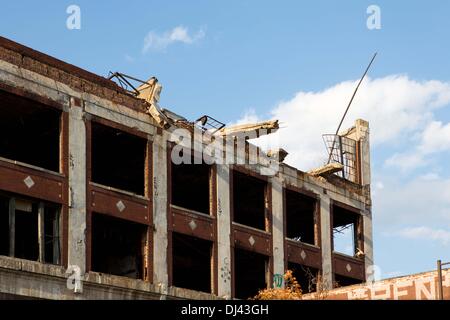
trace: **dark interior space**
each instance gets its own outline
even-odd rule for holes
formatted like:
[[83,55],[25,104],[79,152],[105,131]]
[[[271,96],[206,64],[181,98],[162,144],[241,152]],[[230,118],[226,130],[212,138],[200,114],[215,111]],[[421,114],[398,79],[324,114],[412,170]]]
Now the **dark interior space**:
[[57,172],[59,172],[60,143],[60,111],[46,106],[34,101],[12,94],[0,90],[0,157],[6,158],[29,164]]
[[362,283],[364,282],[361,280],[356,279],[335,274],[334,277],[334,286],[335,288],[349,286]]
[[315,243],[315,216],[317,204],[317,200],[315,198],[309,197],[300,193],[289,190],[285,190],[286,220],[286,236],[293,240],[314,245]]
[[44,259],[45,263],[56,264],[60,264],[60,213],[60,209],[54,206],[46,206],[44,212],[44,238],[45,244]]
[[0,255],[8,256],[9,254],[9,198],[0,195]]
[[[37,261],[39,257],[38,226],[38,203],[22,202],[16,199],[15,222],[15,257],[24,259]],[[21,207],[19,210],[19,202]]]
[[264,181],[242,173],[237,171],[233,171],[233,221],[238,223],[259,229],[265,230],[265,192],[267,183]]
[[[10,255],[10,242],[14,247],[14,257],[35,261],[39,261],[39,254],[40,250],[39,245],[39,208],[42,207],[43,221],[42,235],[44,240],[43,250],[44,263],[55,264],[60,264],[61,249],[60,242],[60,205],[27,199],[6,193],[0,195],[0,255]],[[10,203],[14,209],[11,216],[9,210]]]
[[305,266],[300,264],[289,262],[288,265],[288,269],[292,271],[293,275],[296,279],[300,286],[303,294],[310,293],[316,291],[316,287],[318,274],[318,269],[313,268]]
[[[339,206],[333,206],[333,251],[349,254],[351,255],[356,254],[357,250],[357,238],[359,215],[352,211],[342,208]],[[353,252],[346,252],[346,248],[350,248],[351,247]]]
[[93,213],[92,218],[92,247],[91,254],[92,270],[98,272],[120,276],[139,279],[143,279],[143,270],[144,262],[143,260],[146,241],[147,226],[136,223],[111,217],[103,214]]
[[239,299],[247,299],[255,296],[259,290],[267,288],[266,278],[267,280],[268,257],[260,254],[242,249],[236,248],[234,250],[234,273],[235,297]]
[[173,233],[172,249],[173,259],[173,285],[177,287],[185,288],[204,292],[211,293],[211,269],[212,243],[209,241],[189,236],[176,233]]
[[147,140],[127,133],[117,129],[92,122],[91,164],[92,170],[92,181],[107,186],[131,192],[140,195],[144,195],[145,185],[145,170],[146,150]]
[[172,198],[171,203],[177,206],[207,214],[210,214],[210,183],[209,185],[211,166],[204,164],[194,164],[192,161],[192,164],[182,164],[176,165],[172,163],[172,169],[171,173],[172,183]]

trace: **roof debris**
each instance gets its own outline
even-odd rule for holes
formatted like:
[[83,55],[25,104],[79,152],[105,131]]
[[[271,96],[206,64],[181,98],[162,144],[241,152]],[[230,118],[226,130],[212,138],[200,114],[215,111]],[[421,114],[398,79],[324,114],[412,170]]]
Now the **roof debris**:
[[283,162],[287,155],[289,154],[286,150],[282,148],[280,148],[273,150],[269,150],[267,153],[267,155],[271,158],[276,157],[280,163]]
[[236,135],[248,133],[256,131],[257,137],[268,134],[276,132],[279,128],[279,124],[278,120],[271,120],[267,121],[249,124],[244,124],[231,126],[223,128],[217,133],[220,135]]
[[344,167],[342,164],[338,163],[330,163],[318,168],[314,169],[308,172],[310,174],[314,176],[321,176],[323,177],[328,176],[337,172],[342,171]]

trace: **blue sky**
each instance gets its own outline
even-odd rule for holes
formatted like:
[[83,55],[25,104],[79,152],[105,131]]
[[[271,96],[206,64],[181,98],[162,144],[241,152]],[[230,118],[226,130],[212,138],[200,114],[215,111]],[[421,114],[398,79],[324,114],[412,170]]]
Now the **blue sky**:
[[[193,120],[206,113],[226,123],[253,119],[280,118],[286,128],[280,139],[291,153],[286,161],[306,170],[319,163],[325,153],[320,134],[333,132],[358,79],[373,53],[377,51],[379,55],[360,91],[345,124],[349,125],[359,116],[371,122],[375,258],[383,278],[434,269],[436,259],[450,260],[450,92],[449,57],[450,3],[446,1],[286,1],[132,1],[75,1],[8,2],[2,5],[0,24],[1,35],[68,62],[104,76],[110,71],[119,71],[144,79],[156,75],[164,87],[160,104]],[[66,29],[66,7],[76,3],[81,9],[81,30]],[[366,8],[373,3],[381,8],[381,30],[368,30]]]

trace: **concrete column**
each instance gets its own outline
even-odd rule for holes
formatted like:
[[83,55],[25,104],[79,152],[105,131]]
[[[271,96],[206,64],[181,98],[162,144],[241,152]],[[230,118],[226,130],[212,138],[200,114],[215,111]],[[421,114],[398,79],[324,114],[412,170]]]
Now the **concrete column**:
[[68,242],[68,265],[79,267],[82,276],[86,270],[86,238],[85,238],[86,224],[86,129],[84,117],[84,111],[80,101],[71,98],[71,104],[69,110],[69,158],[69,197]]
[[373,279],[374,273],[373,275],[374,269],[369,267],[374,266],[373,247],[372,223],[371,209],[367,209],[362,212],[363,216],[364,248],[365,258],[366,276],[366,280]]
[[361,185],[365,186],[370,185],[371,181],[371,175],[370,152],[370,145],[369,124],[366,120],[359,119],[355,121],[356,133],[356,139],[360,142],[361,164],[360,163],[361,169]]
[[230,219],[231,215],[230,204],[230,170],[228,165],[217,165],[217,216],[218,258],[218,296],[226,298],[231,298],[231,257],[230,228]]
[[[370,143],[370,138],[369,123],[364,120],[358,119],[355,123],[357,140],[360,140],[361,165],[361,184],[370,191],[371,175]],[[373,277],[373,268],[368,268],[374,265],[373,250],[372,221],[371,207],[367,206],[365,210],[361,212],[363,216],[364,248],[365,257],[366,275],[366,281],[368,277]]]
[[153,280],[154,284],[159,285],[162,293],[167,293],[168,283],[168,260],[167,253],[168,243],[167,220],[167,205],[168,201],[167,188],[167,142],[165,136],[166,135],[163,131],[162,135],[155,135],[153,142],[153,224],[155,225],[155,229],[153,239],[153,269],[154,267]]
[[282,180],[278,177],[274,176],[271,180],[272,188],[272,226],[273,248],[273,258],[274,274],[279,274],[283,275],[285,271],[284,258],[284,236],[283,219],[284,221],[283,193]]
[[330,210],[330,197],[327,195],[321,195],[320,202],[320,209],[321,231],[321,238],[322,260],[322,273],[324,284],[324,289],[332,289],[332,253],[331,249]]

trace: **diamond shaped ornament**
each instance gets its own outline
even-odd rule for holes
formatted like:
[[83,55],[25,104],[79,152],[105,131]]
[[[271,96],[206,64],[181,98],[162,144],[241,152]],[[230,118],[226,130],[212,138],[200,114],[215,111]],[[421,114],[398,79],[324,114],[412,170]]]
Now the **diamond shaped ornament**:
[[301,258],[304,260],[306,257],[307,256],[304,250],[302,250],[300,254]]
[[193,220],[192,220],[188,223],[190,224],[188,224],[192,231],[196,229],[197,227],[197,225],[195,221]]
[[346,268],[347,272],[350,272],[352,269],[349,263],[348,265],[347,263]]
[[254,238],[252,237],[254,236],[250,236],[248,240],[251,246],[254,246],[255,242],[256,242]]
[[117,209],[121,212],[124,210],[125,210],[126,206],[124,204],[120,199],[116,204]]
[[25,183],[25,184],[29,189],[35,185],[35,183],[31,177],[29,176],[27,177],[22,181]]

